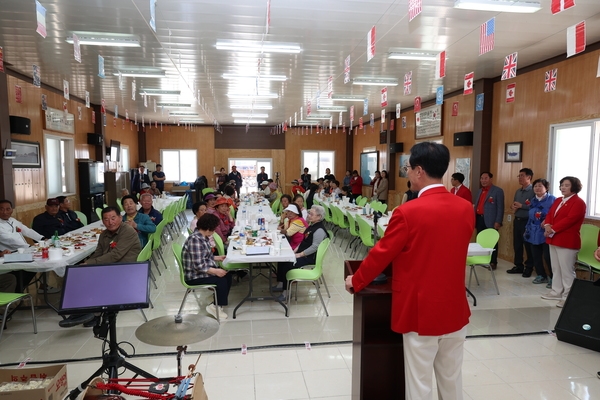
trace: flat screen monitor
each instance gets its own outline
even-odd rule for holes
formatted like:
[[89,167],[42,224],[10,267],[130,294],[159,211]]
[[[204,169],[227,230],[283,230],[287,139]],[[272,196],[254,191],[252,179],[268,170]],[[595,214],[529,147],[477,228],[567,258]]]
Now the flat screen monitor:
[[110,311],[122,311],[149,307],[149,285],[150,263],[146,262],[122,263],[103,265],[71,265],[66,267],[64,282],[59,309],[59,314],[66,315],[81,313],[96,313]]

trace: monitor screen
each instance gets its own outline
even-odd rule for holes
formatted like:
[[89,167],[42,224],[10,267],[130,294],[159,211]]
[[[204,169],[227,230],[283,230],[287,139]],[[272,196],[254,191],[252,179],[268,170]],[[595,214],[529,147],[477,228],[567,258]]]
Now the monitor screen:
[[59,309],[59,314],[64,315],[79,313],[85,313],[129,310],[149,307],[149,278],[150,262],[143,262],[101,265],[75,265],[67,266],[64,278],[64,282]]

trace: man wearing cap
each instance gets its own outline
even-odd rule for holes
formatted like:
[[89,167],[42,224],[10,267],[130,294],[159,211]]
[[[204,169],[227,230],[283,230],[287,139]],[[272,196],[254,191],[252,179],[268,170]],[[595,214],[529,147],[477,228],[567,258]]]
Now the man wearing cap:
[[237,167],[234,165],[233,167],[232,165],[232,170],[229,174],[228,177],[231,182],[231,180],[235,181],[235,185],[236,191],[239,198],[241,188],[243,182],[242,177],[239,171],[237,171]]
[[291,191],[294,196],[299,193],[305,193],[305,188],[300,185],[298,179],[297,181],[296,179],[291,182],[293,186],[292,187]]
[[257,175],[257,182],[260,186],[261,182],[266,181],[268,180],[268,176],[265,172],[265,167],[263,166],[261,167],[260,168],[261,172]]
[[75,212],[71,210],[71,203],[68,197],[64,196],[59,196],[56,198],[59,202],[59,207],[58,218],[63,221],[67,231],[68,232],[78,229],[84,226]]
[[150,188],[150,180],[148,176],[145,172],[145,168],[142,164],[138,168],[138,172],[134,174],[131,180],[131,193],[134,195],[140,193],[142,190],[142,186],[145,182]]
[[56,231],[60,236],[69,231],[64,220],[58,215],[60,203],[58,199],[54,198],[47,199],[45,208],[45,212],[38,215],[33,219],[32,228],[41,235],[46,238],[51,238]]
[[266,198],[270,197],[271,191],[269,187],[269,181],[267,180],[265,180],[260,183],[261,190],[260,188],[259,193],[259,194],[263,195]]

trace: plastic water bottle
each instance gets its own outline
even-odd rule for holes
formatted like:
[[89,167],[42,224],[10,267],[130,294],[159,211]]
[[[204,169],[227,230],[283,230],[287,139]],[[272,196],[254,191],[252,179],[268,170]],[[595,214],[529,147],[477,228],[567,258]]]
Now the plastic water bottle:
[[244,221],[243,223],[245,224],[245,222],[247,219],[247,214],[246,207],[243,207],[242,210],[242,221]]
[[260,230],[264,230],[265,228],[265,218],[262,212],[262,205],[259,205],[258,221],[259,228]]

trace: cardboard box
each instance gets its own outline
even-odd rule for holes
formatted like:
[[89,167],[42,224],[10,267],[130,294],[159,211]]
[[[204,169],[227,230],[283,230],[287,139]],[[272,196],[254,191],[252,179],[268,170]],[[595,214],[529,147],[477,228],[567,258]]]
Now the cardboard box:
[[26,382],[32,378],[44,378],[53,377],[52,381],[45,388],[15,391],[0,392],[0,400],[61,400],[66,396],[68,388],[67,377],[67,368],[64,363],[59,365],[16,369],[0,369],[0,383],[7,382]]

